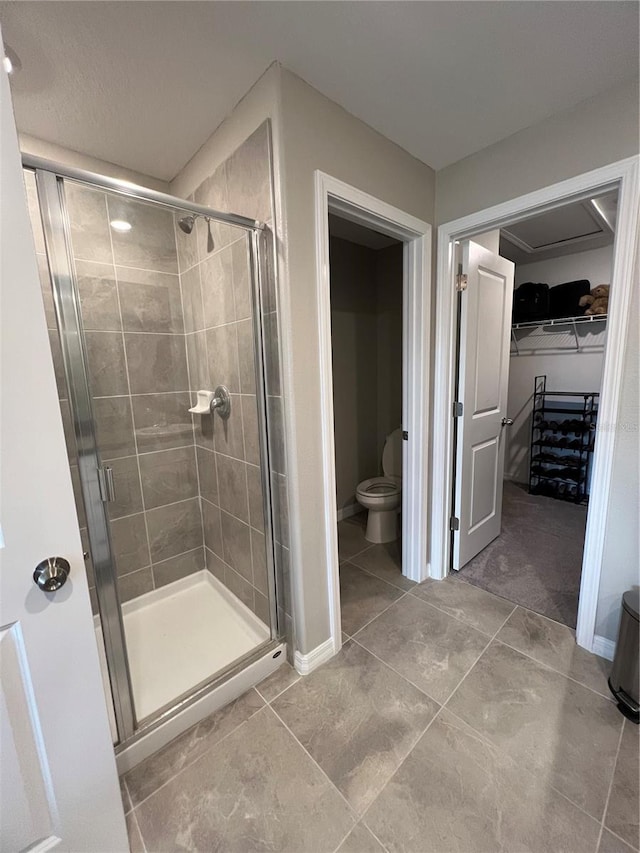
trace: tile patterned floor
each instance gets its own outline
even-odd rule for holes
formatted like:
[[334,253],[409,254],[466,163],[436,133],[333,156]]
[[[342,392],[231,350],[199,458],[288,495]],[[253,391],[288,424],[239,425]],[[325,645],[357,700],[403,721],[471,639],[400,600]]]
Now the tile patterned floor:
[[122,786],[132,851],[183,851],[329,853],[464,853],[565,851],[569,853],[628,853],[639,850],[638,728],[624,720],[609,697],[606,682],[608,663],[575,647],[571,630],[455,578],[414,586],[399,575],[399,554],[394,547],[368,545],[358,519],[339,525],[345,646],[339,655],[304,679],[285,665],[255,689],[192,729],[122,778]]

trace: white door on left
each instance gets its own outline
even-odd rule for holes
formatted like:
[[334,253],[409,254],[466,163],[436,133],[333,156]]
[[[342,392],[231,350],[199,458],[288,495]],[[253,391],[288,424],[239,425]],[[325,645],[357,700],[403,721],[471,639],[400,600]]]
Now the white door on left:
[[[87,584],[47,332],[8,83],[5,72],[0,72],[0,214],[0,378],[2,395],[0,421],[0,851],[45,850],[113,853],[129,849],[102,683]],[[44,592],[33,581],[34,568],[47,557],[65,557],[71,568],[68,581],[55,592]]]
[[463,408],[462,415],[457,418],[457,439],[454,513],[458,520],[458,528],[453,536],[452,569],[459,570],[500,534],[501,528],[505,442],[509,365],[509,344],[515,264],[468,240],[462,246],[462,267],[468,284],[461,294],[458,389],[458,396]]

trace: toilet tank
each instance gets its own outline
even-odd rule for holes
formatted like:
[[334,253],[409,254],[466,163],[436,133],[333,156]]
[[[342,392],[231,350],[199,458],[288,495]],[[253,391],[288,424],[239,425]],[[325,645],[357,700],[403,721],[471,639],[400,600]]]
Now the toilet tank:
[[398,478],[402,478],[402,428],[397,428],[386,438],[382,456],[382,468],[385,476]]

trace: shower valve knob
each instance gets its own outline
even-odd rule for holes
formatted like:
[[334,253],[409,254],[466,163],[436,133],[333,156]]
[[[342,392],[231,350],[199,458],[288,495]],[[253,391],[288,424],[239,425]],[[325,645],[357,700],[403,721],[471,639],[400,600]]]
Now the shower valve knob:
[[33,580],[40,589],[45,592],[54,592],[64,585],[70,572],[71,568],[69,562],[63,558],[59,557],[52,557],[44,560],[38,564],[33,574]]
[[214,390],[214,397],[210,404],[210,408],[212,415],[216,410],[223,419],[225,419],[229,417],[231,406],[231,400],[229,392],[226,386],[220,385]]

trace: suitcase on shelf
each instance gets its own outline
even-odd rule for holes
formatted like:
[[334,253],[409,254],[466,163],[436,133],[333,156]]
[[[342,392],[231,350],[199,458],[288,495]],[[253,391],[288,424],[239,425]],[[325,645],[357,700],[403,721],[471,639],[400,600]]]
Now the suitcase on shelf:
[[556,319],[580,316],[584,314],[585,309],[579,306],[579,301],[581,297],[590,293],[591,287],[589,280],[576,280],[557,285],[549,289],[549,319]]
[[549,287],[546,283],[524,282],[514,291],[513,300],[513,323],[539,321],[549,319]]

